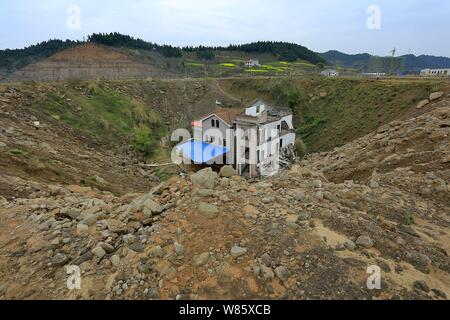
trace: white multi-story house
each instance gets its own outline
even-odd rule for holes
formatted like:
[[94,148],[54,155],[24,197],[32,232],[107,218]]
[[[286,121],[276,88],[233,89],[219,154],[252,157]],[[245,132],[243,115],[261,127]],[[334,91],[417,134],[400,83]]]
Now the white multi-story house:
[[450,68],[448,69],[430,69],[429,68],[421,70],[420,75],[423,76],[450,76]]
[[244,61],[244,65],[248,68],[261,67],[261,63],[260,65],[259,60],[253,59],[248,60]]
[[[240,175],[251,177],[270,176],[278,172],[280,164],[280,156],[288,149],[294,147],[296,136],[293,124],[293,117],[291,109],[287,108],[273,107],[260,99],[243,110],[237,109],[219,108],[199,120],[192,122],[193,134],[194,138],[180,147],[186,157],[198,164],[203,163],[218,165],[231,164]],[[196,147],[202,155],[192,152]]]
[[326,69],[328,70],[324,70],[321,72],[321,76],[330,77],[339,77],[339,72],[333,69]]

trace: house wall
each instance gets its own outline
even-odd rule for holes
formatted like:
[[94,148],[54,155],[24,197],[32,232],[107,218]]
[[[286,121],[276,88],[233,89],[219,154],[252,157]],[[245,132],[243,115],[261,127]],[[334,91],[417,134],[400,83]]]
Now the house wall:
[[[266,110],[266,107],[263,103],[262,105],[249,107],[245,109],[245,114],[249,116],[258,117]],[[258,108],[259,106],[259,110]]]
[[[234,164],[234,130],[227,130],[231,128],[220,118],[214,115],[202,120],[201,140],[209,143],[212,136],[214,138],[213,145],[224,146],[231,150],[227,155],[227,164]],[[219,128],[212,126],[212,120],[219,121]],[[226,140],[226,145],[224,145],[224,140]]]

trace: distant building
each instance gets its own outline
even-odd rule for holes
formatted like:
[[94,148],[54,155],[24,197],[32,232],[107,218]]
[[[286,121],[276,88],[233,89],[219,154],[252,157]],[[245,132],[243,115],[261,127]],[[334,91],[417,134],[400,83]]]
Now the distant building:
[[362,73],[362,76],[371,77],[377,77],[375,78],[385,77],[386,75],[386,73],[383,73],[378,72],[374,73]]
[[244,65],[248,68],[260,67],[262,65],[258,62],[260,61],[255,59],[252,59],[244,61]]
[[420,75],[423,76],[450,76],[450,69],[430,69],[429,68],[421,70]]
[[328,70],[324,70],[321,72],[321,76],[330,77],[339,77],[339,72],[333,69],[326,69]]
[[225,164],[232,165],[239,175],[250,177],[270,176],[276,174],[280,167],[280,157],[294,147],[296,135],[293,125],[293,115],[291,109],[287,108],[273,107],[263,101],[259,100],[244,109],[232,109],[216,107],[215,111],[192,123],[194,138],[177,149],[182,152],[183,158],[192,161],[196,164],[209,164],[212,160],[216,165]]

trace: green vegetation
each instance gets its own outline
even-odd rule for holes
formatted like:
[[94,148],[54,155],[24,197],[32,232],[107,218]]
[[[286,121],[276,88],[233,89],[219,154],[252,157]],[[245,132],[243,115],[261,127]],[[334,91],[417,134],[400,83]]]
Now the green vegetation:
[[411,213],[406,213],[404,217],[404,224],[406,225],[410,225],[414,224],[415,220],[414,219],[414,215]]
[[67,49],[76,45],[80,43],[80,42],[68,40],[64,41],[60,40],[49,40],[21,49],[12,49],[0,50],[0,68],[4,68],[8,71],[11,72],[17,69],[19,69],[29,64],[48,57],[60,51]]
[[79,130],[84,133],[105,143],[109,141],[124,139],[130,143],[133,149],[141,153],[145,156],[151,156],[155,150],[161,137],[165,135],[165,130],[161,116],[139,101],[108,87],[104,84],[93,82],[88,84],[78,83],[72,83],[65,89],[64,94],[56,92],[47,95],[45,101],[33,106],[53,117],[58,116],[60,120],[70,126]]
[[167,45],[160,45],[145,41],[141,39],[132,37],[128,35],[124,35],[116,32],[112,33],[95,33],[89,36],[88,37],[88,41],[95,43],[111,46],[122,47],[147,50],[156,51],[160,53],[166,57],[182,57],[182,52],[180,48]]
[[8,151],[9,154],[19,156],[27,156],[28,154],[28,152],[24,150],[20,149],[12,149]]
[[329,150],[376,130],[381,125],[387,123],[415,109],[417,102],[427,97],[430,92],[439,90],[443,84],[438,82],[401,80],[386,80],[382,81],[347,79],[322,79],[317,77],[309,79],[292,79],[284,78],[247,81],[241,80],[232,80],[228,89],[233,95],[245,97],[247,101],[259,98],[263,98],[279,105],[289,106],[294,112],[294,123],[298,134],[305,144],[309,152]]
[[220,65],[224,67],[231,68],[235,68],[236,66],[235,64],[231,63],[221,63]]
[[245,72],[254,73],[265,73],[269,72],[267,70],[257,69],[246,69]]

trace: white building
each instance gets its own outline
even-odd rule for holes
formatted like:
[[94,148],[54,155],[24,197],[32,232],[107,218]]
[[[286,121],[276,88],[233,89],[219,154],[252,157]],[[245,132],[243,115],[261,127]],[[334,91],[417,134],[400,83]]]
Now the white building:
[[335,70],[331,69],[326,69],[328,70],[324,70],[321,72],[321,76],[330,77],[339,77],[339,72]]
[[450,76],[450,69],[430,69],[429,68],[421,70],[420,75],[423,76]]
[[259,60],[253,59],[249,59],[251,60],[244,61],[244,65],[248,68],[261,67],[261,63],[260,65]]
[[[288,150],[293,149],[296,137],[294,128],[292,111],[288,108],[273,107],[263,101],[259,100],[242,110],[238,109],[217,108],[216,111],[192,123],[194,137],[192,141],[201,142],[203,149],[208,149],[210,143],[214,148],[222,146],[225,150],[215,159],[215,164],[228,164],[233,166],[240,175],[251,177],[270,176],[278,172],[280,165],[280,157]],[[208,156],[207,160],[213,158]]]
[[372,73],[362,73],[362,76],[371,77],[378,78],[387,76],[386,75],[386,73],[374,72]]

